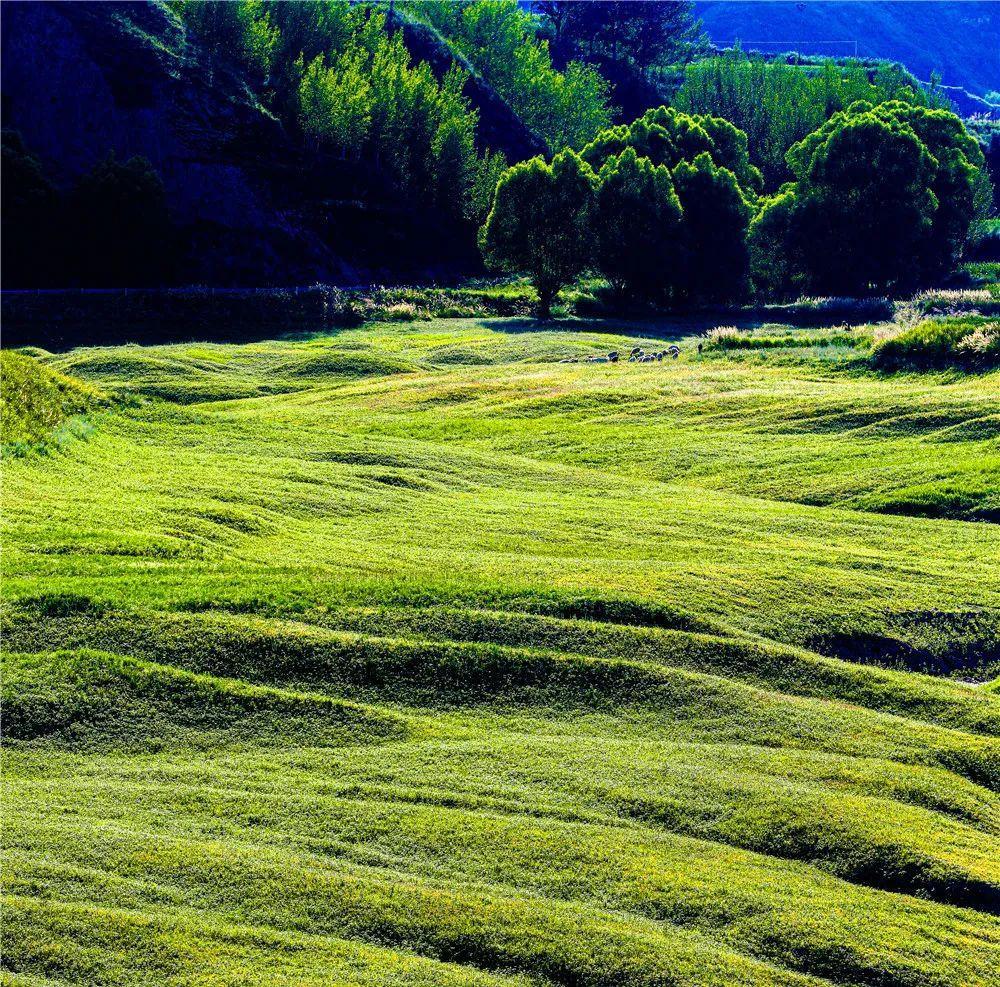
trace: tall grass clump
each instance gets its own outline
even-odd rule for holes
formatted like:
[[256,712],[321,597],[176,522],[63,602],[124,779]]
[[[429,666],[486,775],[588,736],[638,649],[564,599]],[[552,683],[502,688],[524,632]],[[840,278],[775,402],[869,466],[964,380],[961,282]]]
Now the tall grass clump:
[[953,367],[969,370],[989,370],[1000,366],[1000,323],[987,321],[973,317],[924,320],[901,330],[889,329],[876,333],[871,358],[875,366],[882,370],[915,369],[941,369]]

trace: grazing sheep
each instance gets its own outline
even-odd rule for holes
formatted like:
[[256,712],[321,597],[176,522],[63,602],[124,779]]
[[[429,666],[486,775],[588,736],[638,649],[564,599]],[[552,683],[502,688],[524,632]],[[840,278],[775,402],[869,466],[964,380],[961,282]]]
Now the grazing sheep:
[[656,356],[653,354],[647,354],[639,357],[638,362],[644,363],[653,362],[656,360]]
[[675,361],[679,357],[680,353],[680,348],[676,344],[672,344],[667,351]]
[[699,355],[702,354],[703,349],[703,345],[700,341],[698,344],[697,350]]
[[607,354],[609,362],[616,363],[619,359],[619,355],[618,351],[613,351]]

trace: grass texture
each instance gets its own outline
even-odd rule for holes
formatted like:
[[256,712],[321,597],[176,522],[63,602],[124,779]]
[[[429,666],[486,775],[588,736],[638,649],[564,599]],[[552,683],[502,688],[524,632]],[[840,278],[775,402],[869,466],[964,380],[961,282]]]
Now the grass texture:
[[[4,443],[21,445],[4,466],[3,646],[4,984],[557,985],[886,985],[990,987],[1000,964],[1000,691],[1000,414],[998,373],[877,373],[867,362],[874,329],[803,330],[768,325],[702,349],[677,323],[569,321],[554,329],[523,319],[450,319],[375,325],[248,345],[192,344],[4,354],[4,371],[33,384],[5,395]],[[681,358],[649,364],[558,362],[675,341]]]

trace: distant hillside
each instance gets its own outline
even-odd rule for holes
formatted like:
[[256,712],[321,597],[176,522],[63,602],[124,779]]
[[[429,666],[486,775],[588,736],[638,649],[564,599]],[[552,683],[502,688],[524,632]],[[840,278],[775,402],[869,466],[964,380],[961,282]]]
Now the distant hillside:
[[747,48],[757,47],[764,51],[796,50],[809,54],[874,57],[902,62],[921,79],[929,79],[932,72],[940,73],[943,84],[960,88],[981,96],[1000,89],[1000,4],[989,2],[795,2],[789,0],[765,0],[761,2],[695,2],[695,8],[714,44],[727,46],[737,39]]

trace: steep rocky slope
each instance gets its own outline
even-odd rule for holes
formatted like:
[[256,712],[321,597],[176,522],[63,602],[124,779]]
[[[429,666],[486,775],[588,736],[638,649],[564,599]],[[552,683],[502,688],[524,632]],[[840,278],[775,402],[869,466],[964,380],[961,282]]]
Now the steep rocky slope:
[[[17,130],[57,184],[69,184],[113,150],[120,160],[138,153],[148,158],[163,177],[172,220],[180,231],[183,247],[175,279],[182,283],[261,285],[334,281],[343,283],[404,277],[447,276],[477,263],[470,231],[457,231],[443,216],[399,197],[370,167],[314,153],[297,143],[260,101],[236,68],[209,58],[170,8],[161,3],[54,3],[8,4],[4,11],[2,87],[4,126]],[[496,94],[476,78],[467,92],[480,111],[483,141],[517,159],[537,152],[539,143]],[[438,72],[449,67],[440,41],[421,29],[407,27],[405,37],[417,59],[427,59]]]

